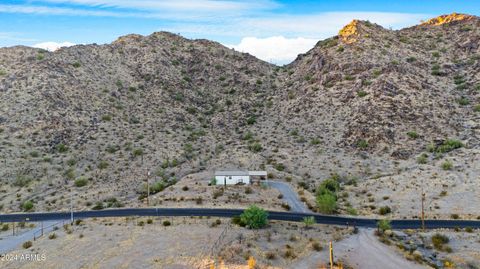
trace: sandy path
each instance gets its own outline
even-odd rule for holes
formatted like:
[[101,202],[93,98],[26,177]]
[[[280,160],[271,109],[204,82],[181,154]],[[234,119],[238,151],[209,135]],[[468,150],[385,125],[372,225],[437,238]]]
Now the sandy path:
[[[374,234],[374,229],[360,229],[358,233],[334,244],[334,255],[337,260],[340,259],[357,269],[370,269],[374,268],[391,269],[405,268],[414,269],[422,269],[429,268],[407,260],[398,253],[389,247],[378,241]],[[328,254],[326,249],[303,259],[295,264],[295,268],[302,268],[307,269],[316,268],[320,264],[325,264],[328,260]]]

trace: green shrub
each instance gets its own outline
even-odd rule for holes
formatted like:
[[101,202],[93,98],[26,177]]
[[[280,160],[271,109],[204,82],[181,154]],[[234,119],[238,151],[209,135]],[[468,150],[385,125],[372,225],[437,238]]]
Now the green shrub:
[[162,222],[162,225],[166,227],[169,226],[171,226],[171,222],[167,220],[166,220]]
[[407,135],[411,138],[414,139],[417,139],[419,136],[417,132],[415,131],[410,131],[408,133],[407,131]]
[[452,150],[460,148],[464,146],[462,142],[458,140],[451,139],[447,139],[439,146],[435,148],[435,152],[440,153],[446,153],[452,151]]
[[467,105],[471,104],[470,103],[469,99],[465,97],[460,97],[462,98],[457,99],[458,104],[463,105],[461,106]]
[[479,104],[475,106],[474,109],[475,112],[480,112],[480,104]]
[[120,146],[114,145],[108,145],[106,149],[107,152],[111,154],[112,154],[118,151],[119,149],[120,151]]
[[256,118],[255,116],[251,116],[247,119],[247,123],[248,125],[252,125],[256,123]]
[[61,143],[62,144],[58,144],[56,147],[57,152],[62,153],[64,153],[68,151],[68,147],[65,144]]
[[283,171],[285,170],[285,166],[281,163],[277,163],[275,166],[275,169],[279,171]]
[[107,114],[108,115],[103,115],[102,117],[102,121],[111,121],[112,120],[112,116]]
[[13,186],[20,187],[24,187],[28,185],[33,179],[31,177],[24,175],[17,175],[14,181],[13,182]]
[[443,170],[451,170],[453,166],[453,163],[449,161],[446,161],[442,163],[441,166]]
[[439,233],[437,233],[433,235],[431,239],[433,245],[435,249],[439,250],[443,250],[445,243],[446,245],[449,241],[449,238],[446,236]]
[[409,57],[405,60],[409,63],[411,63],[416,61],[417,59],[414,57]]
[[263,148],[261,144],[257,142],[253,143],[249,145],[249,150],[251,150],[253,152],[259,152],[263,150]]
[[98,168],[102,170],[107,168],[109,165],[110,164],[106,161],[100,161],[98,165]]
[[21,205],[21,207],[22,209],[27,212],[28,211],[29,211],[33,210],[34,206],[34,203],[30,200],[26,201]]
[[7,231],[9,228],[9,224],[5,223],[2,225],[1,231],[2,230],[3,231]]
[[311,145],[317,145],[321,143],[321,140],[318,138],[313,138],[310,142]]
[[74,183],[76,187],[83,187],[87,185],[88,181],[86,178],[82,177],[77,179],[76,179]]
[[356,209],[352,207],[347,207],[347,212],[349,215],[353,215],[354,216],[358,215],[358,213]]
[[246,226],[251,229],[258,229],[263,227],[267,225],[268,223],[268,214],[266,211],[259,207],[255,205],[251,205],[249,208],[245,209],[243,213],[240,216],[241,222],[245,223]]
[[82,65],[78,62],[76,62],[72,64],[74,66],[72,67],[78,68]]
[[391,213],[391,208],[388,206],[384,206],[379,209],[379,214],[381,215],[385,215]]
[[326,214],[331,214],[335,212],[337,208],[337,203],[336,196],[329,192],[325,192],[327,193],[317,195],[316,202],[317,202],[317,206],[320,212]]
[[392,227],[391,226],[390,220],[386,219],[384,219],[380,220],[377,224],[378,230],[381,232],[383,232],[387,230],[391,230]]
[[56,237],[58,236],[54,233],[50,233],[52,234],[49,234],[48,238],[51,240],[58,238]]
[[135,157],[143,155],[143,149],[139,148],[135,149],[133,151],[133,156],[135,156]]
[[315,224],[316,222],[315,218],[312,216],[307,216],[302,219],[302,221],[306,228],[307,228]]
[[368,93],[366,91],[360,90],[357,92],[357,96],[360,97],[364,97],[368,95]]
[[23,243],[22,246],[24,249],[27,249],[33,246],[33,243],[31,241],[27,241]]
[[366,140],[360,139],[362,140],[358,140],[356,144],[358,148],[365,149],[369,146],[368,142]]
[[92,210],[100,210],[104,209],[104,207],[103,202],[98,201],[98,203],[97,201],[94,207],[92,207]]

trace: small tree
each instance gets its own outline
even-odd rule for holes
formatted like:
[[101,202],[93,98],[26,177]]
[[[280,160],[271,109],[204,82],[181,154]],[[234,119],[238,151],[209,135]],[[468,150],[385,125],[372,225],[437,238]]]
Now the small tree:
[[318,208],[319,208],[320,212],[327,214],[331,214],[334,213],[337,207],[337,203],[335,195],[329,192],[325,192],[327,193],[320,194],[317,196],[317,200],[316,200]]
[[247,226],[252,229],[258,229],[263,227],[267,225],[268,221],[268,213],[263,209],[255,205],[251,205],[249,208],[245,209],[243,213],[240,216],[241,222],[242,222]]
[[314,217],[312,216],[307,216],[309,217],[304,217],[302,221],[304,224],[306,228],[308,228],[314,224],[316,223],[316,221]]
[[31,211],[34,207],[34,205],[32,201],[28,200],[29,201],[25,201],[22,205],[23,210],[26,211]]
[[383,233],[384,231],[389,230],[391,229],[391,225],[390,220],[386,219],[383,219],[379,221],[377,225],[378,229],[378,231]]

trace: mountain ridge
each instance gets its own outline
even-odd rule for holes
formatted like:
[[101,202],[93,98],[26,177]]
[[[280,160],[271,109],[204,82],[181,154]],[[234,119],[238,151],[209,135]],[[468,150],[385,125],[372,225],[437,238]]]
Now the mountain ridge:
[[[111,196],[122,197],[122,202],[136,204],[143,183],[140,179],[147,169],[155,174],[155,181],[179,180],[193,173],[208,171],[224,165],[267,170],[272,173],[291,177],[311,191],[319,181],[333,174],[363,178],[371,176],[374,172],[362,167],[374,167],[384,174],[396,171],[399,163],[409,165],[433,143],[437,145],[449,139],[461,140],[467,153],[479,147],[478,121],[480,50],[477,42],[480,38],[479,18],[465,20],[445,19],[451,27],[416,26],[393,31],[368,22],[355,21],[337,36],[318,42],[316,46],[286,66],[277,66],[228,48],[219,43],[202,39],[192,40],[166,32],[157,32],[147,36],[133,34],[121,37],[108,45],[79,45],[52,52],[26,47],[0,48],[0,128],[2,164],[7,168],[0,172],[0,177],[5,183],[5,210],[18,210],[22,201],[28,199],[37,201],[40,209],[62,208],[66,205],[58,193],[81,177],[90,180],[84,198],[95,200]],[[16,192],[21,193],[21,199],[14,196]]]

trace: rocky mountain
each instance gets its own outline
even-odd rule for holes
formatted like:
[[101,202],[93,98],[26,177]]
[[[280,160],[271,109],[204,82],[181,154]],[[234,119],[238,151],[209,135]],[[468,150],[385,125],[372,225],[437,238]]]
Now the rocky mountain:
[[480,61],[480,21],[478,17],[460,14],[452,14],[435,18],[416,26],[394,31],[366,21],[354,21],[340,30],[339,35],[319,42],[314,48],[286,66],[276,66],[227,48],[218,43],[205,40],[189,40],[173,34],[160,32],[147,36],[127,35],[108,45],[80,45],[51,52],[25,47],[0,48],[0,178],[2,182],[0,204],[3,212],[18,211],[26,200],[35,201],[38,211],[67,207],[66,190],[76,190],[78,207],[90,208],[95,201],[114,196],[124,204],[138,203],[146,177],[168,186],[193,173],[231,166],[267,169],[275,177],[290,178],[312,191],[318,182],[333,173],[363,179],[379,174],[397,173],[401,167],[411,167],[418,155],[432,147],[442,146],[448,138],[461,141],[465,150],[479,150]]

